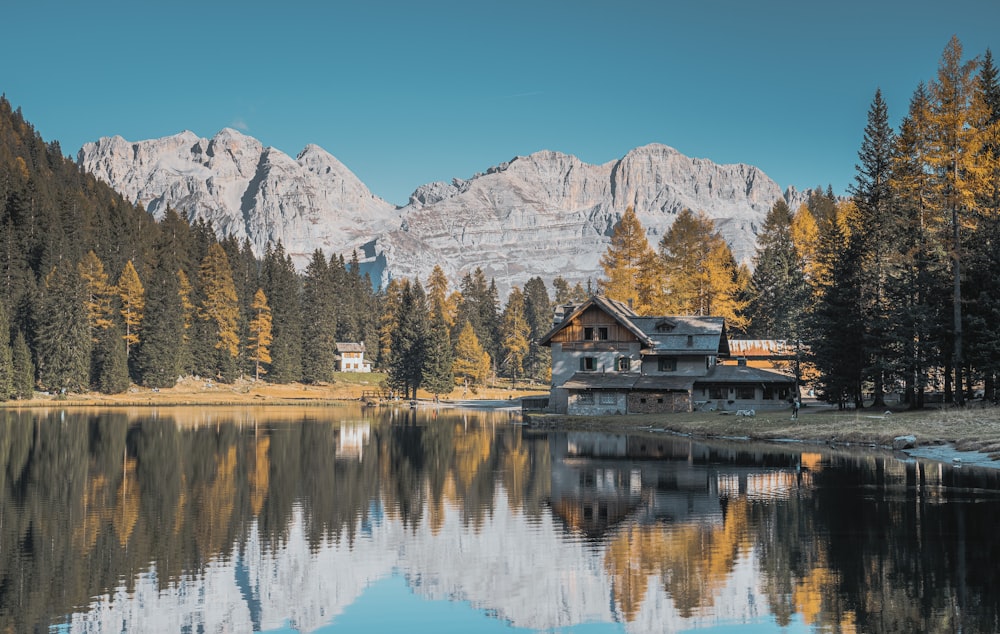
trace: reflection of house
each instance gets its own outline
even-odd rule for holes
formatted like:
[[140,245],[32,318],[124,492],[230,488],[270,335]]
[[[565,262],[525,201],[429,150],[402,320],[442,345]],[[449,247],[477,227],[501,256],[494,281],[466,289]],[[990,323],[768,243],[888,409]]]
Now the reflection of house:
[[667,316],[651,317],[638,315],[624,304],[598,295],[577,306],[565,306],[561,321],[539,341],[552,349],[552,387],[549,406],[558,413],[583,414],[636,413],[777,408],[786,406],[795,389],[794,378],[742,364],[731,366],[719,365],[718,359],[731,356],[724,320],[719,317]]
[[336,458],[351,458],[360,461],[363,456],[364,447],[368,444],[370,437],[370,425],[366,423],[361,424],[345,425],[339,429],[337,440]]
[[339,342],[336,344],[337,350],[337,354],[335,358],[338,372],[371,372],[371,362],[364,360],[365,346],[364,342],[358,343],[347,343]]

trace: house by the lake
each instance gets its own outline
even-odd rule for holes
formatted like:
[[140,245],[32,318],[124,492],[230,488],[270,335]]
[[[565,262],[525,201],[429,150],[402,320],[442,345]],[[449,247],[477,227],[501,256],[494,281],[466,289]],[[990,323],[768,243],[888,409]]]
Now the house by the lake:
[[564,307],[553,328],[539,341],[552,349],[552,385],[549,402],[549,411],[572,414],[656,413],[662,412],[759,410],[786,408],[796,393],[795,379],[787,375],[750,366],[743,362],[725,366],[718,361],[732,357],[724,319],[719,317],[673,316],[640,316],[624,304],[597,294],[581,304]]
[[349,342],[340,342],[336,343],[337,350],[335,358],[337,372],[371,372],[371,362],[364,359],[365,350],[365,346],[364,342],[357,343]]

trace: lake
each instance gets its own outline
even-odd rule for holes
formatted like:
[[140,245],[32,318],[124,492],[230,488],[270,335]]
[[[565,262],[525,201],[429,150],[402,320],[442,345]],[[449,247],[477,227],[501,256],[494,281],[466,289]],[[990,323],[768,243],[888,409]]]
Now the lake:
[[4,410],[0,421],[0,631],[119,632],[713,632],[1000,632],[1000,471],[912,460],[881,451],[806,448],[796,444],[700,442],[661,433],[542,432],[522,425],[515,412],[344,406],[292,407]]

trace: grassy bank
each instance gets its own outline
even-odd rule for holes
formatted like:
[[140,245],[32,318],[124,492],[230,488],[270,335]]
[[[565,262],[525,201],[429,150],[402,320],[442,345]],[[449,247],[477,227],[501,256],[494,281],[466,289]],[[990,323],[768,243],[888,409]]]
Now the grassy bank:
[[[232,383],[221,383],[208,379],[189,377],[182,378],[172,388],[156,389],[133,385],[125,393],[109,395],[94,392],[59,395],[36,392],[33,399],[10,401],[0,405],[9,408],[68,406],[153,406],[224,405],[228,406],[249,405],[320,405],[331,402],[357,400],[375,395],[385,383],[386,375],[382,373],[337,373],[331,383],[309,385],[297,383],[275,384],[247,379],[240,379]],[[524,385],[512,387],[498,381],[494,386],[479,387],[474,391],[457,387],[449,394],[440,396],[441,400],[475,399],[504,400],[539,394],[547,394],[549,390]],[[418,391],[418,399],[433,400],[434,394]]]
[[897,436],[915,435],[918,445],[950,444],[960,451],[980,451],[1000,460],[1000,409],[992,407],[972,407],[965,409],[929,409],[915,412],[855,411],[843,412],[819,406],[803,408],[798,420],[791,420],[790,411],[762,412],[751,418],[719,413],[695,413],[593,417],[534,415],[530,417],[530,424],[545,427],[593,430],[666,431],[706,438],[742,438],[760,440],[781,440],[790,439],[827,444],[843,444],[890,447]]

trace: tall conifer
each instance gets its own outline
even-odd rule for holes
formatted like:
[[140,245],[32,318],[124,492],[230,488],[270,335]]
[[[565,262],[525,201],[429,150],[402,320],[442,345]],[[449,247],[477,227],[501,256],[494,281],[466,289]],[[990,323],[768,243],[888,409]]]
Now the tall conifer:
[[302,356],[303,380],[310,383],[327,382],[332,381],[335,365],[338,321],[333,274],[322,252],[316,249],[313,254],[304,274],[302,299],[303,313],[309,317],[303,321],[303,339],[304,343]]

